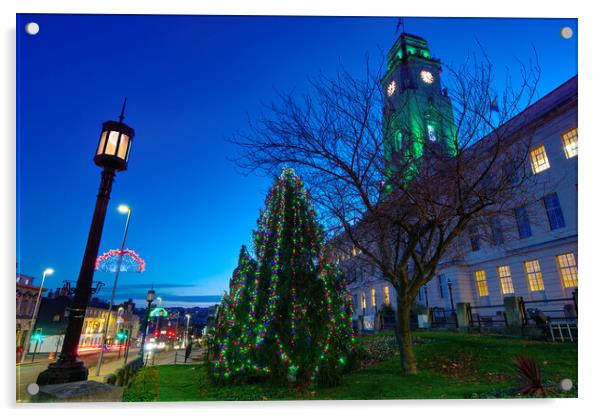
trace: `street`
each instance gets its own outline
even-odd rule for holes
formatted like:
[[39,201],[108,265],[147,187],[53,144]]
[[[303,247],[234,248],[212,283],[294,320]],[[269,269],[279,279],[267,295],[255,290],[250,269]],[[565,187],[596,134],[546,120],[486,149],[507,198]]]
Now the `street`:
[[[39,373],[45,370],[54,360],[49,360],[46,355],[37,355],[34,363],[26,362],[17,366],[16,378],[17,382],[16,392],[17,398],[17,402],[28,402],[30,397],[27,391],[27,387],[30,383],[34,383]],[[101,374],[97,377],[95,374],[98,357],[98,351],[79,356],[89,370],[89,380],[94,380],[102,382],[106,375],[113,372],[124,365],[124,352],[122,351],[119,359],[117,359],[120,353],[116,351],[105,352],[103,360],[103,366],[101,370]],[[128,357],[128,362],[136,358],[138,354],[139,349],[131,348]],[[32,357],[29,355],[28,360]]]

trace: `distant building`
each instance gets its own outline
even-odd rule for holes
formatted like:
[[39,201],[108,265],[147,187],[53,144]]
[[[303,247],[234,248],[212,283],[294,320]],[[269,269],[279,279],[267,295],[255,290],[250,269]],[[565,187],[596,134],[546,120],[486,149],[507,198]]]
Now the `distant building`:
[[[26,343],[27,338],[31,337],[32,327],[32,321],[35,308],[36,300],[40,291],[39,286],[34,286],[34,278],[23,274],[16,274],[16,347],[24,347]],[[43,293],[47,289],[42,289]]]
[[[84,348],[99,347],[102,343],[102,333],[104,329],[105,321],[109,321],[107,333],[107,345],[121,343],[116,336],[122,332],[131,335],[132,342],[137,339],[140,328],[139,318],[134,312],[135,305],[131,299],[124,303],[114,306],[109,313],[109,302],[93,298],[86,309],[79,347]],[[58,289],[54,294],[43,299],[41,304],[36,327],[42,329],[43,342],[37,351],[42,352],[60,352],[68,322],[69,313],[73,298]],[[36,345],[32,345],[29,349],[32,353]]]

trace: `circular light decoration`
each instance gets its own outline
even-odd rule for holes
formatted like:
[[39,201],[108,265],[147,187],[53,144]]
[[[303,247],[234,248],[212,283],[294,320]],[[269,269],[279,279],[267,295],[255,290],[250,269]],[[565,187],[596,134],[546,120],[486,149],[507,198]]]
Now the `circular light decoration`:
[[432,73],[428,71],[424,70],[420,72],[420,76],[423,82],[427,83],[428,84],[432,84],[434,80],[434,77]]
[[389,84],[387,88],[387,94],[389,97],[393,95],[395,93],[396,89],[396,84],[395,80],[392,80]]
[[162,307],[156,307],[150,312],[149,316],[152,317],[167,317],[168,315],[168,313],[166,309]]
[[[130,249],[124,249],[121,262],[120,272],[136,272],[141,273],[145,271],[146,263],[136,252]],[[102,272],[116,272],[121,251],[118,249],[114,249],[106,252],[97,258],[96,262],[95,269]]]

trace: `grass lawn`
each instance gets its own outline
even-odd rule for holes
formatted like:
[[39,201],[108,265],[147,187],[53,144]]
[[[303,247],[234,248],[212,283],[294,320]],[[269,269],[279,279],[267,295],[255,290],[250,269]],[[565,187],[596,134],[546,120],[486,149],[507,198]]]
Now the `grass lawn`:
[[577,397],[577,344],[557,344],[508,338],[500,336],[486,336],[448,332],[416,332],[417,343],[415,347],[419,365],[419,375],[407,376],[399,372],[399,355],[393,356],[384,361],[350,373],[345,376],[341,385],[331,388],[300,389],[295,387],[264,384],[225,386],[213,386],[209,380],[203,365],[167,365],[143,368],[124,393],[124,401],[188,401],[332,399],[358,400],[379,399],[424,399],[493,397],[496,392],[517,386],[512,363],[513,358],[519,354],[533,358],[540,364],[545,382],[556,383],[565,378],[570,378],[575,385],[568,394],[556,388],[557,395]]

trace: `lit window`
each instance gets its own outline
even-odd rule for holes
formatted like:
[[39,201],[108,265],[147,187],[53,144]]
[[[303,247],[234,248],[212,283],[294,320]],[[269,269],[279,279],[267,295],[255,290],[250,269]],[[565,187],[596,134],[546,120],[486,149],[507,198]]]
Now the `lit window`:
[[389,288],[386,284],[383,288],[383,296],[385,305],[390,305],[390,299]]
[[366,297],[365,292],[362,292],[361,297],[361,308],[364,309],[366,308]]
[[477,289],[479,296],[483,297],[489,295],[488,287],[486,277],[485,271],[484,270],[480,270],[474,272],[475,280],[477,285]]
[[578,287],[578,274],[576,261],[573,253],[564,253],[566,254],[557,255],[556,258],[558,268],[560,273],[561,279],[565,288],[574,287]]
[[529,287],[530,291],[542,291],[545,289],[542,275],[538,259],[524,262],[524,267],[527,277]]
[[565,154],[567,159],[574,157],[578,155],[578,132],[577,127],[566,132],[562,135],[563,147]]
[[553,230],[565,227],[565,222],[562,210],[560,206],[559,199],[556,193],[552,193],[543,197],[543,201],[546,211],[549,223],[550,229]]
[[514,293],[514,289],[510,270],[509,266],[501,266],[497,267],[498,276],[500,281],[501,289],[503,294],[510,294]]
[[550,166],[545,149],[544,145],[540,145],[530,151],[531,164],[533,173],[536,174],[541,172],[549,168]]
[[373,307],[376,306],[376,292],[375,288],[371,288],[371,304]]

